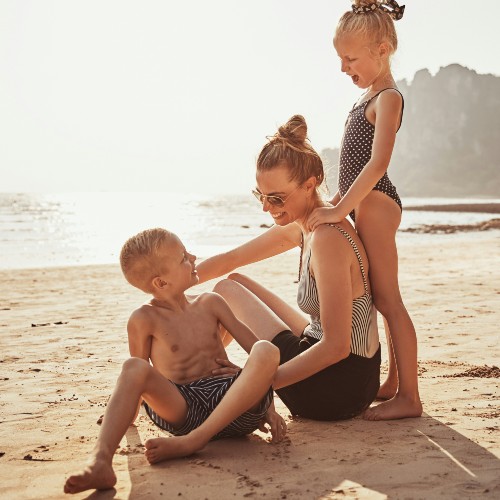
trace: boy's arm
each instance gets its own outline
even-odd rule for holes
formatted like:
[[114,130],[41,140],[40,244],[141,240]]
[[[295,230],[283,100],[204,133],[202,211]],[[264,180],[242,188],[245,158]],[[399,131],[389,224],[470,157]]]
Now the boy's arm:
[[259,340],[250,328],[236,317],[223,297],[216,293],[212,292],[209,294],[214,313],[218,320],[222,325],[246,352],[249,353],[253,345]]
[[129,351],[131,357],[138,357],[149,362],[151,351],[152,337],[150,333],[151,329],[151,324],[146,314],[140,309],[134,311],[130,317],[127,326]]
[[[140,309],[133,312],[127,324],[129,351],[131,357],[137,357],[149,362],[151,350],[152,337],[149,332],[150,330],[150,325],[145,314]],[[138,415],[142,402],[142,398],[140,398],[136,412],[132,420],[131,424],[134,423]]]

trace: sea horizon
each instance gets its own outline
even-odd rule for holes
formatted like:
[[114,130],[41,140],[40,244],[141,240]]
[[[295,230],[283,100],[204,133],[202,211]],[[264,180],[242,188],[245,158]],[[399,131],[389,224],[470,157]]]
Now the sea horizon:
[[[251,194],[223,194],[215,195],[196,193],[71,192],[67,193],[0,193],[0,269],[14,269],[99,264],[117,264],[119,252],[124,241],[132,235],[144,229],[154,227],[164,227],[178,234],[189,249],[201,258],[230,249],[261,233],[273,224],[273,220]],[[424,224],[472,224],[488,220],[495,216],[490,213],[470,212],[411,211],[406,209],[400,226],[402,230]],[[424,206],[428,205],[500,203],[500,199],[485,197],[463,198],[431,198],[403,197],[403,206]],[[398,238],[425,238],[433,235],[418,235],[399,232]]]

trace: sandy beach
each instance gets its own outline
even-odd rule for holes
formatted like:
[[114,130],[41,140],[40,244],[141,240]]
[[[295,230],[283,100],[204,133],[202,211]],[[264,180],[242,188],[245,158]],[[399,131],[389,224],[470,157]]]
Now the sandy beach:
[[[401,289],[407,307],[415,323],[419,341],[420,389],[425,411],[421,418],[372,423],[359,419],[329,423],[293,418],[277,398],[277,409],[288,421],[288,438],[275,446],[260,432],[239,440],[223,440],[211,444],[194,456],[150,467],[144,457],[142,444],[149,437],[165,435],[143,415],[129,429],[113,461],[118,478],[116,489],[101,493],[85,492],[75,498],[231,499],[238,498],[290,499],[385,498],[500,498],[499,375],[499,361],[500,235],[499,230],[448,234],[407,234],[399,240]],[[63,486],[66,476],[81,469],[99,431],[97,423],[128,352],[125,325],[131,310],[147,298],[124,281],[117,265],[0,271],[0,379],[1,383],[0,450],[0,497],[7,499],[63,499]],[[298,254],[293,252],[243,269],[294,304]],[[245,359],[240,348],[231,345],[230,356],[240,364]],[[384,334],[380,330],[385,370],[387,358]],[[196,287],[199,291],[211,289],[213,282]]]

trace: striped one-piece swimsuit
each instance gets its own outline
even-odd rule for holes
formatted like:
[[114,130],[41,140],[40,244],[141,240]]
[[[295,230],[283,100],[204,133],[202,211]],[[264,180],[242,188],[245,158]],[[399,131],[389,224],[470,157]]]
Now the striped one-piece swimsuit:
[[[361,271],[365,293],[352,301],[352,309],[351,352],[360,356],[370,358],[374,355],[379,346],[378,330],[376,319],[376,312],[374,308],[371,295],[368,289],[368,285],[360,253],[353,239],[345,230],[334,224],[327,224],[341,232],[351,245],[357,257]],[[305,257],[304,268],[300,274],[297,299],[298,306],[304,312],[310,315],[311,322],[304,330],[303,335],[320,340],[323,335],[320,316],[320,307],[316,281],[309,271],[311,255],[310,248]]]

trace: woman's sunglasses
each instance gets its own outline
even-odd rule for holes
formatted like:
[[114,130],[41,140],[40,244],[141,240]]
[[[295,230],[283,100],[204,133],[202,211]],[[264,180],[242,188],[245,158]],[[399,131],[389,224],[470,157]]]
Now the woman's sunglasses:
[[283,207],[290,196],[298,190],[301,186],[299,185],[290,193],[284,197],[273,195],[264,195],[257,189],[252,190],[252,194],[257,198],[257,200],[263,204],[265,200],[271,205],[275,207]]

